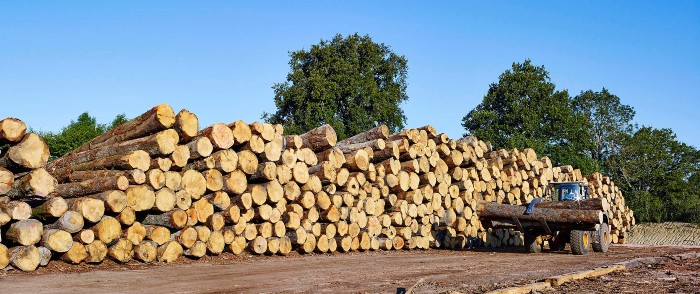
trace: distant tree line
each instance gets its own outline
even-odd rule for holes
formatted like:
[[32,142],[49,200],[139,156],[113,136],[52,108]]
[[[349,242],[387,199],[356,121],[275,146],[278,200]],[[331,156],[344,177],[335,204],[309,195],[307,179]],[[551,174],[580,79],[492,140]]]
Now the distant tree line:
[[[600,172],[611,177],[620,188],[639,221],[646,222],[679,221],[700,223],[700,152],[694,147],[679,141],[672,129],[657,129],[650,126],[639,126],[633,123],[635,112],[633,107],[621,103],[620,98],[604,88],[598,91],[588,90],[573,96],[566,90],[556,88],[544,66],[533,65],[529,59],[521,63],[514,63],[491,84],[481,103],[467,113],[461,122],[467,133],[491,142],[494,148],[533,148],[541,155],[547,155],[557,165],[573,165],[585,173]],[[274,85],[274,100],[277,110],[273,113],[263,113],[263,119],[269,122],[284,124],[286,133],[299,134],[326,123],[333,126],[341,140],[380,124],[385,124],[394,132],[403,129],[407,119],[400,105],[409,99],[406,93],[408,64],[405,57],[394,53],[388,45],[376,43],[368,36],[353,34],[345,37],[337,34],[332,40],[323,40],[307,49],[290,52],[290,71],[285,81]],[[50,147],[52,157],[59,157],[127,120],[123,115],[118,115],[110,124],[99,124],[86,111],[59,132],[41,133]]]

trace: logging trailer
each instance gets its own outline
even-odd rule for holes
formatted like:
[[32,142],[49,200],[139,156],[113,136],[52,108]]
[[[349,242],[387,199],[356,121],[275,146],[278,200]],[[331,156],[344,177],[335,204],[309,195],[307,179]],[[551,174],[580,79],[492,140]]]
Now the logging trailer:
[[594,252],[606,252],[610,243],[610,230],[605,200],[598,198],[590,198],[589,188],[585,182],[554,182],[549,184],[544,198],[536,198],[527,205],[513,205],[493,203],[480,203],[479,214],[484,226],[496,229],[510,228],[518,230],[524,234],[524,244],[529,253],[540,253],[545,240],[549,242],[550,249],[561,252],[569,242],[573,254],[578,255],[588,254],[591,246]]

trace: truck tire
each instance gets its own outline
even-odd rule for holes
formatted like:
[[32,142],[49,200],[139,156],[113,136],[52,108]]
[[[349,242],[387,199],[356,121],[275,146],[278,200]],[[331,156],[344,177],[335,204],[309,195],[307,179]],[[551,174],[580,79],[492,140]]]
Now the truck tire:
[[589,251],[590,244],[591,232],[587,231],[576,230],[572,230],[570,240],[571,250],[574,255],[586,255]]
[[596,252],[607,252],[609,247],[610,241],[610,230],[608,224],[602,223],[600,228],[596,234],[594,242],[592,245],[593,250]]
[[529,253],[541,253],[541,246],[537,241],[537,239],[538,235],[533,233],[527,232],[524,236],[524,241],[526,248]]

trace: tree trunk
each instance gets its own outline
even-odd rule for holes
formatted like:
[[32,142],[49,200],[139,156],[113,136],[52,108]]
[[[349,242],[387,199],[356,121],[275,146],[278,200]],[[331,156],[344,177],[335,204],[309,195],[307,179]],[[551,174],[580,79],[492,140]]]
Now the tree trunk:
[[78,212],[69,210],[64,213],[61,217],[52,224],[46,225],[46,229],[58,229],[66,231],[72,234],[78,232],[83,229],[84,225],[84,219],[82,215]]
[[190,142],[185,145],[189,148],[190,154],[190,159],[196,159],[200,158],[207,157],[213,152],[213,146],[211,142],[208,138],[204,137],[200,137]]
[[251,129],[250,129],[249,125],[242,121],[243,120],[238,120],[228,125],[232,131],[234,139],[234,145],[240,145],[245,143],[249,141],[252,135]]
[[27,203],[20,201],[10,201],[6,203],[0,203],[0,211],[6,214],[13,220],[25,220],[29,219],[32,215],[32,209]]
[[538,221],[543,220],[549,223],[572,223],[599,224],[603,222],[603,216],[602,211],[596,210],[559,209],[557,208],[539,208],[535,207],[532,214],[526,215],[524,213],[527,207],[523,206],[499,204],[493,203],[479,202],[476,211],[480,218],[497,220],[502,219],[511,220],[514,218],[525,221]]
[[40,205],[36,206],[32,209],[32,217],[39,218],[57,218],[63,215],[68,209],[68,205],[65,199],[58,197],[54,197],[49,199]]
[[342,148],[341,146],[345,146],[372,141],[378,139],[388,139],[389,131],[387,125],[379,125],[369,130],[355,135],[351,137],[345,139],[337,143],[337,147]]
[[198,137],[204,137],[208,138],[213,146],[216,150],[228,149],[234,145],[235,141],[232,130],[226,125],[222,124],[214,124],[200,131]]
[[155,225],[175,229],[179,229],[184,228],[187,223],[187,215],[185,211],[179,209],[175,209],[161,214],[149,214],[143,219],[141,223],[145,225]]
[[138,185],[139,184],[143,184],[146,180],[146,175],[144,171],[139,169],[134,169],[132,170],[105,170],[83,171],[76,171],[69,174],[68,178],[56,179],[60,182],[64,182],[68,181],[73,182],[80,182],[93,179],[98,178],[114,177],[123,176],[127,178],[130,184]]
[[68,251],[72,247],[73,239],[71,235],[67,232],[62,230],[54,229],[48,229],[43,232],[43,236],[41,240],[41,245],[55,252],[63,253]]
[[84,197],[86,198],[76,198],[67,200],[70,211],[71,210],[80,212],[83,216],[88,222],[95,223],[101,220],[105,212],[105,208],[104,201],[98,199],[90,198]]

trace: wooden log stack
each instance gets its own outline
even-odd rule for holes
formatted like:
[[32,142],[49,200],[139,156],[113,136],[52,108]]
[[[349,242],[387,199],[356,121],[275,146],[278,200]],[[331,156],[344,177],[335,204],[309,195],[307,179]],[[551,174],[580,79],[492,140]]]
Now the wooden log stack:
[[[67,155],[46,164],[46,158],[29,164],[9,152],[0,154],[0,192],[5,200],[0,205],[0,223],[4,238],[0,247],[0,261],[9,260],[13,267],[28,271],[57,259],[70,263],[100,263],[106,259],[122,262],[173,262],[182,257],[194,258],[225,253],[277,255],[382,250],[516,246],[522,245],[522,235],[517,231],[484,229],[475,210],[480,201],[515,204],[523,204],[543,195],[548,182],[566,180],[588,180],[594,197],[605,198],[612,216],[614,240],[622,242],[634,219],[621,194],[609,178],[596,174],[584,178],[579,171],[569,166],[553,167],[548,158],[538,158],[532,149],[492,150],[491,145],[472,136],[454,140],[428,126],[391,134],[383,124],[339,142],[331,125],[324,125],[300,135],[284,134],[283,126],[254,122],[219,123],[200,129],[197,116],[186,110],[175,113],[169,105],[162,104],[94,139]],[[17,119],[0,120],[0,143],[9,143],[10,150],[27,158],[42,152],[16,151],[19,145],[43,146],[32,136],[17,133]],[[43,172],[48,178],[50,189],[28,184]]]

